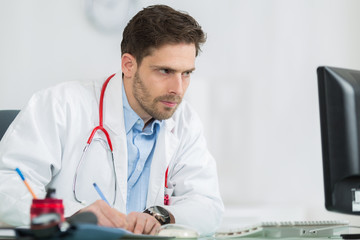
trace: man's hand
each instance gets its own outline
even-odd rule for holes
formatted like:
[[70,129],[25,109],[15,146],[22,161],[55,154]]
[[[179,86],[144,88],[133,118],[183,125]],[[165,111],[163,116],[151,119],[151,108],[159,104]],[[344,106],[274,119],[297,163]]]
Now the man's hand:
[[97,216],[98,221],[98,225],[103,226],[121,228],[127,229],[128,228],[128,224],[126,219],[126,215],[109,206],[105,201],[101,200],[96,201],[90,205],[80,210],[79,212],[82,212],[89,211],[93,213]]
[[127,230],[128,230],[136,234],[144,234],[155,235],[156,231],[161,227],[160,223],[152,216],[148,214],[139,212],[130,212],[132,213],[128,214],[126,219],[128,223],[128,225]]

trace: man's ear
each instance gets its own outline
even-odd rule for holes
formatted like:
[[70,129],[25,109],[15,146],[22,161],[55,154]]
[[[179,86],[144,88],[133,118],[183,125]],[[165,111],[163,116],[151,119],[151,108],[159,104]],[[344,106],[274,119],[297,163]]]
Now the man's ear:
[[135,74],[137,70],[137,65],[135,57],[128,53],[124,53],[122,56],[121,60],[121,64],[122,72],[126,78],[132,78]]

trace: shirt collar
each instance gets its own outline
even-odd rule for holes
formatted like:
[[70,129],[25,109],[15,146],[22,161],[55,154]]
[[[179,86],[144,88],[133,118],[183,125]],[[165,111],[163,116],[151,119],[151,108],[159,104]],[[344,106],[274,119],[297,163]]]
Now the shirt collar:
[[[124,86],[123,84],[122,91],[122,95],[124,114],[124,118],[126,134],[128,134],[130,130],[134,127],[139,131],[141,132],[144,127],[144,122],[131,107],[129,104],[125,90]],[[144,131],[149,134],[152,134],[155,130],[155,133],[159,129],[163,122],[164,121],[157,120],[153,120],[150,125],[147,126]]]

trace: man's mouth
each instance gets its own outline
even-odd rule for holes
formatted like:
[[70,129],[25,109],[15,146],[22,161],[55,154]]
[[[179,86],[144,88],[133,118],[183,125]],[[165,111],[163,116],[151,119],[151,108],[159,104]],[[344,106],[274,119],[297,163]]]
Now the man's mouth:
[[172,108],[176,106],[177,104],[177,102],[167,101],[161,101],[161,103],[162,103],[168,107]]

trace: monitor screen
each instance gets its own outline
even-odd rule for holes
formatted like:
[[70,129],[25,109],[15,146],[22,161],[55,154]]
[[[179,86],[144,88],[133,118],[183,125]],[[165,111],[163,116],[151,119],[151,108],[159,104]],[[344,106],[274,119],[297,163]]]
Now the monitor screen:
[[325,202],[325,206],[327,210],[350,214],[355,214],[360,215],[360,71],[322,66],[317,69],[319,98],[322,150],[324,180]]

